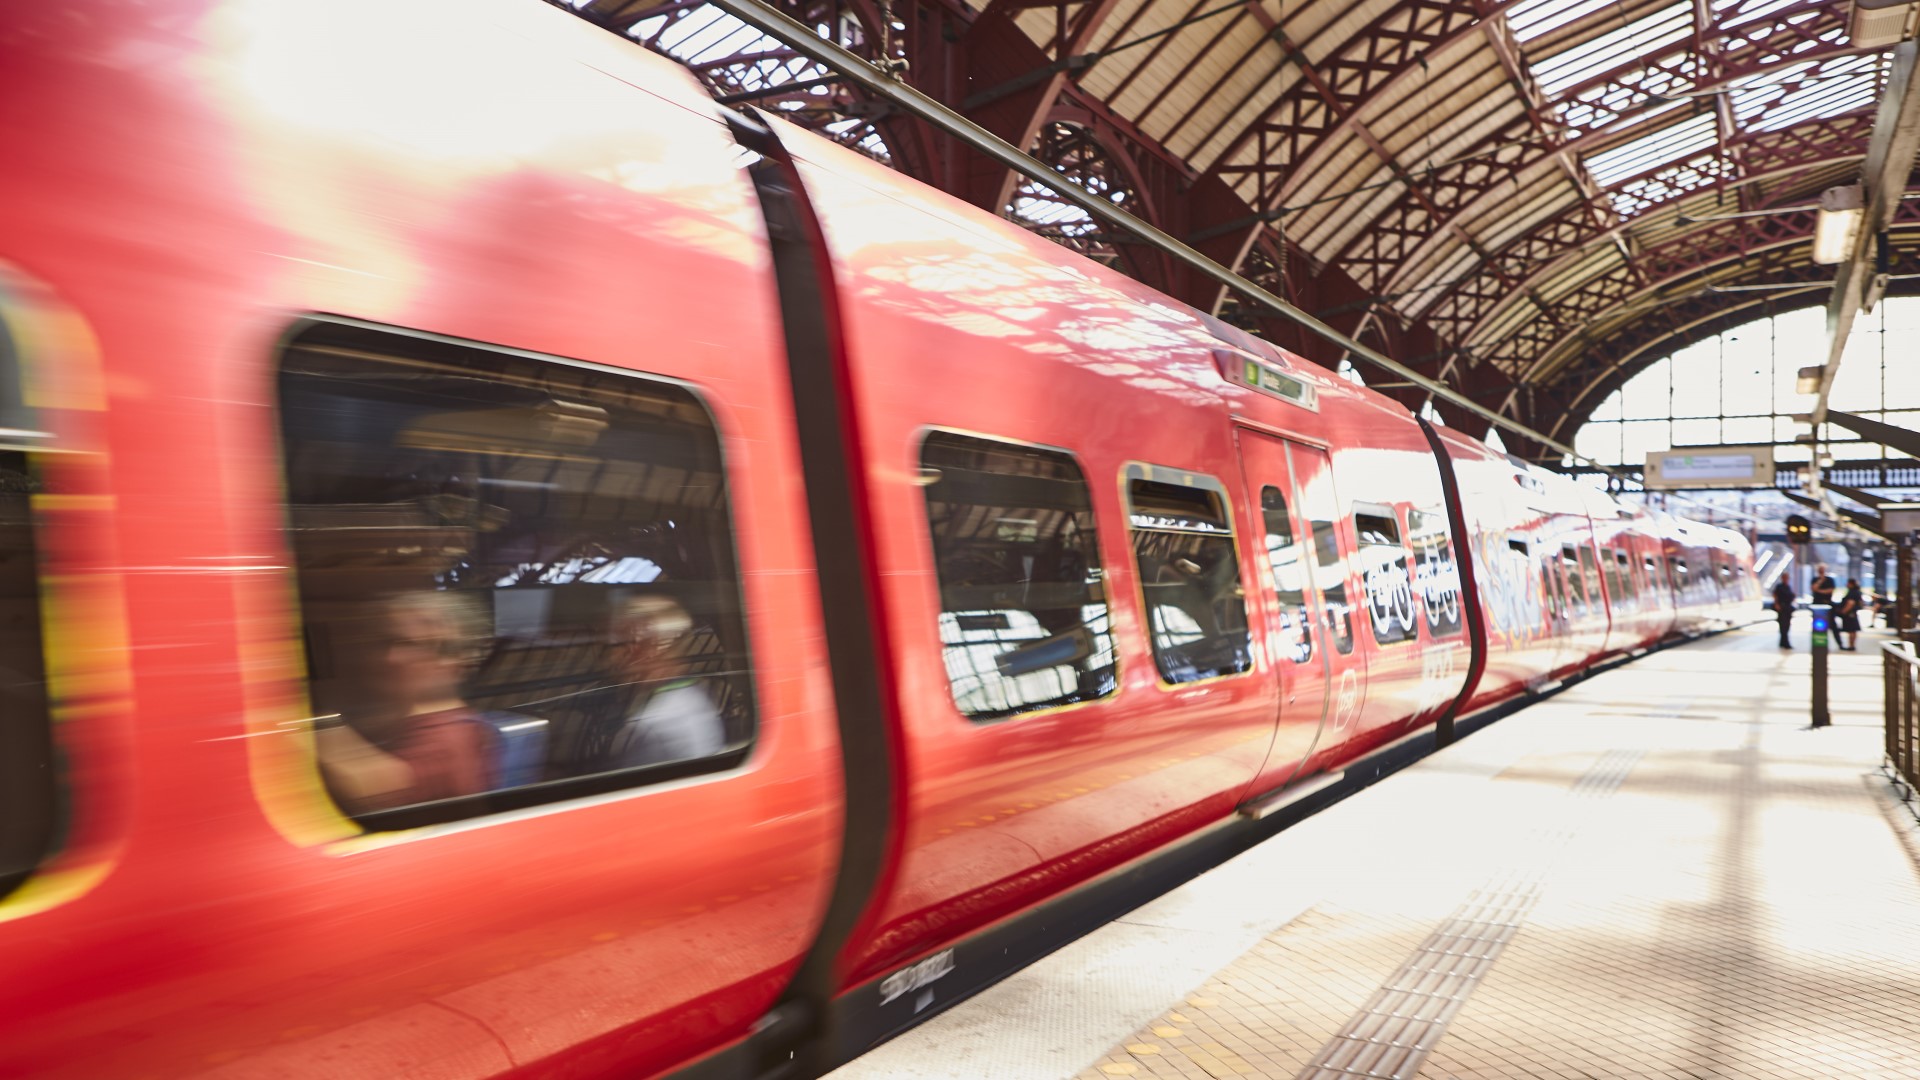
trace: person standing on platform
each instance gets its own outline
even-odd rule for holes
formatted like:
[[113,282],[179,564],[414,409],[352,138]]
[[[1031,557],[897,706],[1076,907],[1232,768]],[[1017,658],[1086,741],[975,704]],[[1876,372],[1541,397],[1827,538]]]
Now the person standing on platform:
[[1858,635],[1861,629],[1860,614],[1865,602],[1863,593],[1858,579],[1849,578],[1846,591],[1834,612],[1839,648],[1844,651],[1857,651]]
[[1810,586],[1811,604],[1833,606],[1836,587],[1835,579],[1829,575],[1827,564],[1816,564],[1815,575]]
[[1772,591],[1773,602],[1779,629],[1779,648],[1791,648],[1789,637],[1789,628],[1797,596],[1784,573],[1777,582]]

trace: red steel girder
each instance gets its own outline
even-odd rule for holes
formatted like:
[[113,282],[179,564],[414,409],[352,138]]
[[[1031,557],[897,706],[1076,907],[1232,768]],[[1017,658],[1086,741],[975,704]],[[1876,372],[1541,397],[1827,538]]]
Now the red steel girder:
[[[1466,32],[1499,6],[1474,0],[1407,0],[1384,11],[1316,62],[1309,60],[1304,49],[1276,25],[1270,32],[1285,54],[1281,64],[1268,78],[1281,79],[1288,65],[1298,66],[1302,76],[1242,129],[1217,160],[1215,168],[1225,175],[1245,171],[1261,173],[1257,202],[1267,207],[1289,167],[1305,158],[1315,143],[1357,113],[1373,96],[1399,76],[1416,67],[1427,53]],[[1251,143],[1258,151],[1255,163],[1243,167],[1230,164]],[[1205,145],[1220,133],[1218,127],[1201,135],[1199,145]],[[1238,123],[1239,107],[1220,123]]]
[[[1863,155],[1873,118],[1866,112],[1841,117],[1816,119],[1781,131],[1755,133],[1735,141],[1749,169],[1747,176],[1728,178],[1716,184],[1685,193],[1693,196],[1714,189],[1731,190],[1757,179],[1810,168]],[[1585,205],[1572,205],[1553,218],[1532,227],[1494,254],[1496,258],[1508,261],[1508,273],[1513,273],[1521,262],[1528,267],[1522,280],[1529,285],[1551,272],[1558,260],[1603,237],[1591,224]],[[1470,340],[1476,328],[1506,294],[1490,296],[1484,304],[1454,301],[1465,281],[1443,290],[1423,308],[1414,308],[1438,327],[1466,325],[1461,340]]]

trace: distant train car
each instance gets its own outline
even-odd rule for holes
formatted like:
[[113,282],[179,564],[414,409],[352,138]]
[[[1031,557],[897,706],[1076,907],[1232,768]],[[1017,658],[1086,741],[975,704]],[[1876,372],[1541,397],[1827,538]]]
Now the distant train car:
[[770,118],[720,110],[685,71],[555,9],[523,0],[285,3],[273,0],[84,1],[19,9],[0,39],[1,138],[22,151],[0,175],[0,350],[26,410],[0,452],[0,659],[11,706],[0,734],[0,1073],[60,1077],[799,1076],[839,1061],[1078,932],[1112,898],[1159,887],[1302,791],[1617,656],[1738,621],[1755,610],[1750,549],[1733,533],[1642,512],[1522,462],[1000,220]]

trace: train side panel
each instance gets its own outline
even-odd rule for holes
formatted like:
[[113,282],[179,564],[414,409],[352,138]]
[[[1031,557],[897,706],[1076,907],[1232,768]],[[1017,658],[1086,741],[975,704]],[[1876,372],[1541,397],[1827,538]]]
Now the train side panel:
[[[104,363],[105,451],[112,534],[74,574],[123,579],[135,723],[98,712],[71,720],[69,744],[115,743],[139,781],[106,767],[76,769],[69,792],[82,817],[131,795],[116,858],[91,890],[46,906],[27,888],[0,905],[0,945],[9,959],[0,1071],[48,1076],[374,1074],[410,1061],[417,1075],[491,1076],[520,1067],[653,1071],[748,1032],[813,937],[837,853],[839,783],[802,506],[790,484],[794,441],[769,264],[757,206],[705,97],[682,71],[630,51],[563,13],[527,4],[325,5],[175,3],[88,20],[19,12],[0,69],[38,92],[5,119],[8,140],[44,148],[0,175],[0,254],[46,281],[90,325]],[[302,673],[302,629],[285,526],[274,369],[300,318],[315,311],[392,326],[396,350],[417,331],[687,380],[697,390],[722,440],[742,595],[749,611],[758,734],[746,762],[728,771],[439,826],[363,837],[330,803],[315,777]],[[117,55],[146,61],[101,63],[99,26],[112,23]]]
[[[1276,725],[1277,691],[1246,611],[1255,583],[1230,426],[1210,354],[1216,342],[1193,315],[1119,276],[1065,263],[1054,246],[812,136],[786,131],[830,243],[855,375],[858,423],[877,456],[868,463],[886,620],[902,669],[893,673],[903,728],[900,818],[892,880],[874,900],[866,934],[848,947],[847,980],[867,979],[1228,814],[1262,765]],[[1223,629],[1238,633],[1237,652],[1168,671],[1182,636],[1208,640]],[[1133,500],[1148,487],[1173,499],[1183,490],[1217,509],[1212,521],[1175,522],[1177,511]],[[1044,470],[1060,499],[1085,500],[1098,543],[1082,548],[1067,505],[1020,478]],[[1232,564],[1219,562],[1207,529],[1233,531]],[[1058,569],[1069,546],[1078,560],[1069,576]],[[1043,596],[1075,592],[1072,611]]]

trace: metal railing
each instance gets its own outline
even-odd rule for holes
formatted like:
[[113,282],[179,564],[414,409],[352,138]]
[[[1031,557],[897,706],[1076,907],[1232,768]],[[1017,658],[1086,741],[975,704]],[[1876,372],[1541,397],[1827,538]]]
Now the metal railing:
[[1891,778],[1902,799],[1911,803],[1920,784],[1920,661],[1911,642],[1886,642],[1882,646],[1884,689],[1885,752]]

